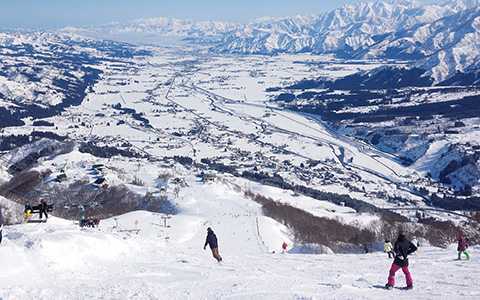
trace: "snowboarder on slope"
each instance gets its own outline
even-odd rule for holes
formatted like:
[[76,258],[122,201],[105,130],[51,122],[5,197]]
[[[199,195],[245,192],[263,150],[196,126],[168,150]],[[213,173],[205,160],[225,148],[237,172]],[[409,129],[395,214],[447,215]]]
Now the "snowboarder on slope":
[[467,238],[465,238],[464,234],[460,232],[457,239],[458,239],[458,245],[457,249],[458,253],[458,260],[461,260],[461,256],[462,252],[466,257],[468,261],[470,258],[470,256],[468,252],[467,253],[467,248],[469,247]]
[[409,265],[408,256],[417,250],[417,247],[407,239],[403,233],[400,233],[395,243],[394,248],[395,257],[394,261],[391,266],[389,273],[388,282],[385,287],[388,289],[392,289],[395,284],[395,273],[401,268],[406,277],[407,289],[413,289],[413,280],[408,268]]
[[213,257],[219,262],[223,261],[222,260],[222,258],[219,254],[217,237],[216,236],[212,229],[210,227],[208,228],[207,229],[207,235],[206,240],[204,246],[204,251],[206,248],[207,244],[208,244],[212,252]]
[[395,256],[395,254],[393,250],[393,246],[392,244],[389,240],[385,240],[384,247],[384,252],[388,254],[388,258],[394,258]]
[[48,209],[48,205],[45,199],[41,199],[40,201],[40,205],[39,214],[40,219],[42,219],[43,215],[44,214],[47,221],[48,217],[47,211]]

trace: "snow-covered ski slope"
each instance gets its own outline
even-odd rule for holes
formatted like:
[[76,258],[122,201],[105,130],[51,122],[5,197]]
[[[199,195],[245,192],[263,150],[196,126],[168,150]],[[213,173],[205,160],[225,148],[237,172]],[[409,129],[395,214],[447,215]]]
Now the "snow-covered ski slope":
[[[247,199],[226,185],[220,183],[206,184],[191,182],[190,186],[181,191],[178,203],[181,213],[167,220],[168,227],[163,227],[163,215],[139,211],[103,221],[99,229],[81,230],[71,222],[51,217],[48,223],[15,225],[6,228],[4,241],[0,246],[0,299],[253,299],[415,299],[479,299],[480,287],[474,283],[480,276],[480,248],[472,249],[472,261],[455,261],[456,253],[453,246],[448,249],[422,248],[411,259],[411,269],[414,279],[415,289],[411,291],[396,290],[388,291],[381,288],[385,282],[390,262],[384,253],[337,255],[280,254],[281,244],[285,241],[291,246],[291,233],[282,225],[261,215],[259,205]],[[212,258],[209,249],[202,250],[206,231],[210,225],[216,232],[224,262],[219,264]],[[402,275],[398,273],[398,287],[404,286]]]

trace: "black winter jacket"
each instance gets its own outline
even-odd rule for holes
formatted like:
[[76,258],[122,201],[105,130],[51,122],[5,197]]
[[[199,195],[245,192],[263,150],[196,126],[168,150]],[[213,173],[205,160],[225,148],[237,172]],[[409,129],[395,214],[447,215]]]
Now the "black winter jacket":
[[408,256],[417,250],[417,247],[412,243],[406,239],[402,240],[397,240],[395,243],[394,247],[395,257],[394,264],[395,264],[401,267],[406,266],[408,266]]
[[206,245],[208,244],[211,249],[218,248],[218,243],[216,235],[215,235],[212,230],[211,232],[208,232],[206,239],[206,241],[204,247],[208,246]]
[[48,210],[48,205],[46,201],[45,202],[41,202],[40,205],[40,211],[42,211],[47,212]]

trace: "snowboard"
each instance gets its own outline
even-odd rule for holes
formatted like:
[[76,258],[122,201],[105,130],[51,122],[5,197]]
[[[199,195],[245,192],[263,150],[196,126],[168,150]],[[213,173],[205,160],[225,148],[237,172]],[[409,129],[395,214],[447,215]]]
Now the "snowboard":
[[375,288],[387,290],[394,290],[394,289],[398,290],[402,290],[406,291],[411,290],[414,288],[409,288],[405,286],[406,287],[388,287],[384,285],[374,285],[371,287]]
[[45,223],[48,221],[46,220],[28,220],[27,223]]

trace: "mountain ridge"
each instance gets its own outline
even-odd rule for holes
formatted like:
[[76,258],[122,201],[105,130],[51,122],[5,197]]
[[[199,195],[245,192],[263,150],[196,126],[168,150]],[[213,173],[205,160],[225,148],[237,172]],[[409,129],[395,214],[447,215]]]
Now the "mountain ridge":
[[[164,37],[175,38],[191,44],[206,45],[213,53],[274,55],[280,53],[297,53],[330,54],[342,59],[395,59],[413,62],[413,66],[425,69],[437,84],[452,77],[459,72],[469,72],[477,69],[480,59],[475,53],[479,53],[478,43],[480,32],[478,17],[479,0],[460,0],[444,2],[439,4],[423,4],[417,1],[405,0],[375,0],[348,4],[336,9],[319,14],[261,18],[245,24],[219,21],[196,21],[162,17],[136,20],[124,23],[112,23],[93,28],[66,28],[61,32],[72,33],[92,37],[125,38],[130,35],[141,36],[149,43],[165,43]],[[464,22],[469,15],[471,22]],[[455,40],[448,41],[453,36]]]

